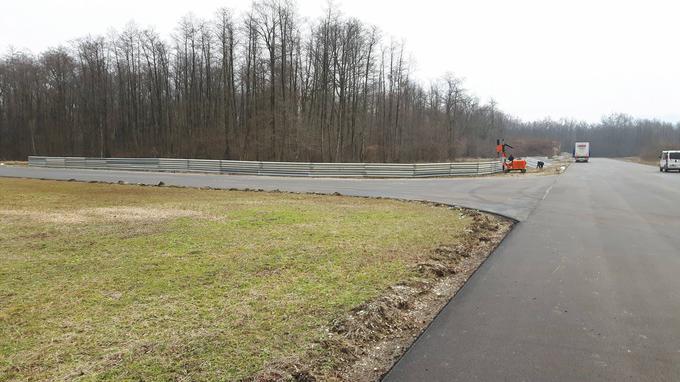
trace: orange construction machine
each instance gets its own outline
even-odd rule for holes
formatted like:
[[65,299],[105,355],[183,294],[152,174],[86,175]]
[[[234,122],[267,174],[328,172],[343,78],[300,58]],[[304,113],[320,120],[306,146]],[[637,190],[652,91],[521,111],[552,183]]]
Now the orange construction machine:
[[506,143],[501,139],[497,139],[496,144],[496,151],[499,158],[502,158],[503,162],[503,172],[508,173],[512,171],[519,171],[523,173],[526,173],[527,164],[526,160],[520,159],[515,159],[512,154],[508,157],[506,153],[507,148],[513,148],[512,146]]
[[527,164],[526,160],[522,159],[511,159],[507,160],[503,160],[503,170],[506,174],[512,171],[519,171],[522,173],[526,173],[527,169]]

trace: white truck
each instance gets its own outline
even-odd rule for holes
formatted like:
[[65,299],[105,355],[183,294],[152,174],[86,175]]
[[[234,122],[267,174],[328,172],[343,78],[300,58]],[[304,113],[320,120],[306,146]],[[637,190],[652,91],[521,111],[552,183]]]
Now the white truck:
[[680,171],[680,150],[669,150],[667,151],[662,151],[660,158],[660,171],[665,172],[672,170],[676,170]]
[[587,162],[589,161],[590,153],[590,142],[577,142],[575,143],[574,152],[574,158],[576,162]]

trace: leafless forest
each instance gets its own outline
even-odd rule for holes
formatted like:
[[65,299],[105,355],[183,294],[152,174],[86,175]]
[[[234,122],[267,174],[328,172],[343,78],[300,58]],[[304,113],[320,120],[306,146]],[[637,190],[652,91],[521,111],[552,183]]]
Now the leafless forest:
[[561,147],[562,151],[571,152],[574,141],[590,141],[593,156],[619,157],[640,156],[646,159],[655,159],[662,149],[680,149],[680,123],[673,124],[656,120],[644,119],[636,119],[624,114],[613,114],[603,118],[600,122],[591,124],[567,120],[556,121],[548,120],[525,123],[514,121],[505,129],[506,140],[518,142],[522,154],[548,154],[550,147]]
[[211,21],[187,17],[180,21],[174,34],[166,39],[154,31],[130,25],[118,34],[85,37],[37,55],[11,50],[0,61],[0,159],[25,159],[27,155],[173,157],[342,162],[364,161],[375,162],[435,161],[492,156],[496,138],[515,139],[527,154],[549,154],[555,146],[567,151],[574,140],[593,140],[594,154],[616,156],[636,155],[669,143],[680,143],[679,126],[653,121],[638,121],[622,115],[612,116],[595,125],[565,121],[522,122],[498,110],[494,101],[482,103],[465,88],[463,81],[449,74],[426,85],[414,80],[412,60],[403,42],[385,38],[378,29],[329,8],[325,16],[316,20],[302,20],[294,5],[284,1],[268,0],[254,3],[250,12],[237,16],[230,9],[220,9]]

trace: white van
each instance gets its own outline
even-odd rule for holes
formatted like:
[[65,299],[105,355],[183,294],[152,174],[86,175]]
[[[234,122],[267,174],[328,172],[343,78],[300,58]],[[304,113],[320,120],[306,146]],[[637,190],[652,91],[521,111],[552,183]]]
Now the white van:
[[590,155],[590,142],[575,142],[573,156],[576,162],[588,162]]
[[664,172],[668,172],[670,170],[676,170],[680,171],[680,150],[671,150],[667,151],[662,151],[660,158],[660,171]]

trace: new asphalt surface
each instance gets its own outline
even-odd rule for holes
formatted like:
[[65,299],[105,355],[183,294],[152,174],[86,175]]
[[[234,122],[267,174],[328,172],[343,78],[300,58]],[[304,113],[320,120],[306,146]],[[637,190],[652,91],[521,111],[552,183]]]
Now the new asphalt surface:
[[659,173],[656,167],[595,158],[591,163],[573,165],[559,178],[545,198],[523,223],[518,224],[502,244],[451,301],[385,378],[388,382],[401,381],[680,381],[680,173]]
[[521,221],[501,245],[478,270],[388,374],[385,381],[680,381],[680,174],[659,172],[655,167],[604,159],[593,159],[590,164],[573,164],[562,176],[528,176],[414,180],[384,180],[273,178],[240,176],[202,175],[0,167],[0,176],[155,184],[161,181],[169,185],[333,193],[438,201],[496,212]]

